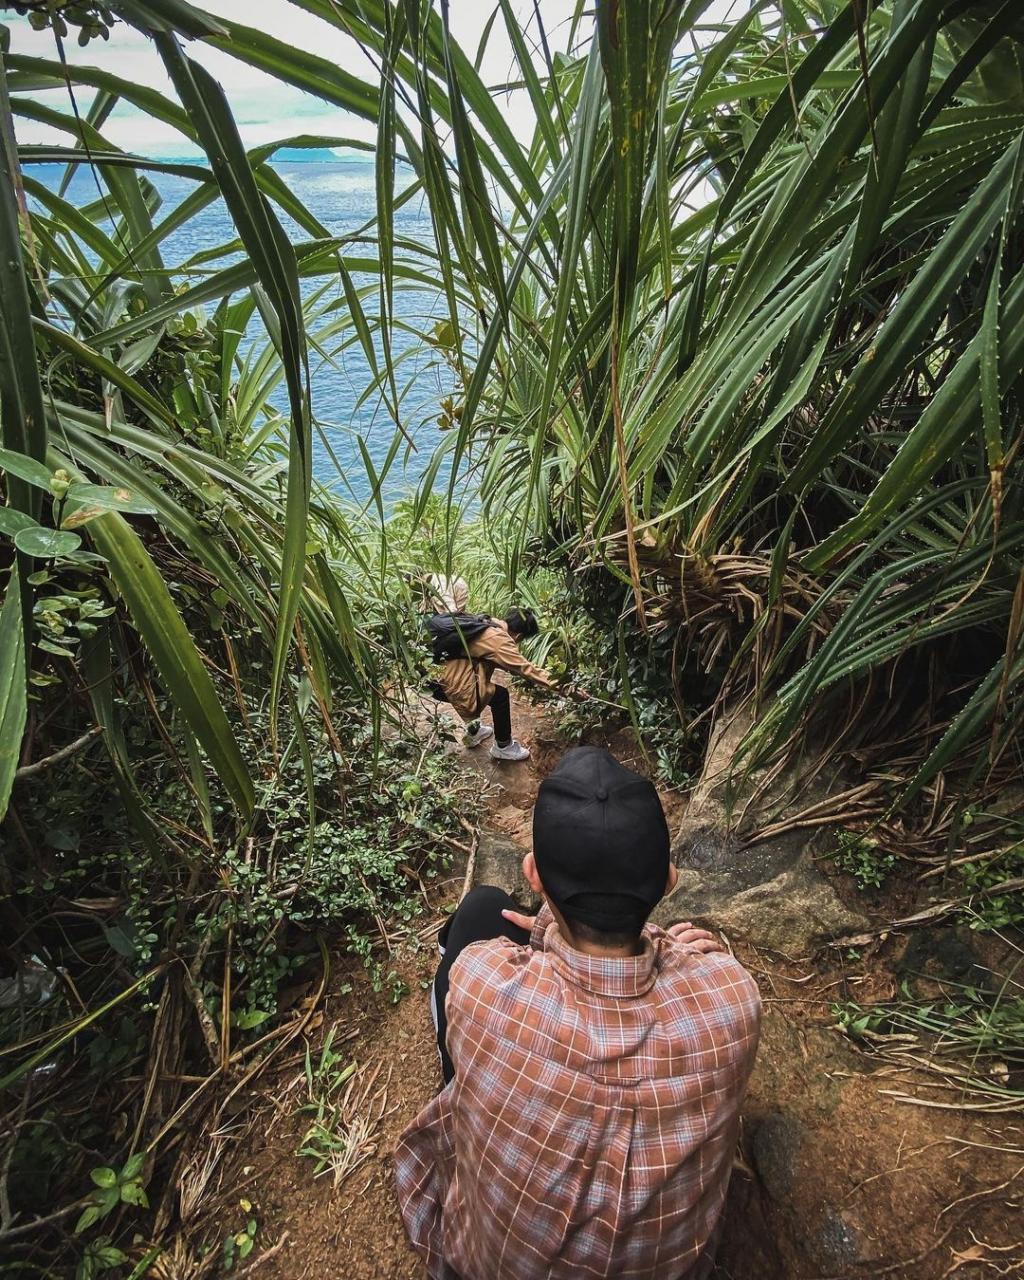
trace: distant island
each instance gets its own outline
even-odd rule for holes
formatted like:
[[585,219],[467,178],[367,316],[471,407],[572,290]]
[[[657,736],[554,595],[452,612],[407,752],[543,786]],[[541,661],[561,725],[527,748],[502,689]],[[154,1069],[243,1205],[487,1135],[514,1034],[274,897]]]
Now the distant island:
[[311,148],[281,147],[274,152],[271,158],[275,162],[324,163],[332,163],[343,162],[352,158],[364,158],[361,153],[356,153],[352,156],[340,154],[329,148]]
[[[372,153],[350,148],[335,150],[329,147],[305,147],[282,146],[271,153],[270,160],[274,162],[301,163],[323,163],[342,164],[363,163],[372,159]],[[203,163],[206,159],[205,155],[198,147],[189,152],[180,152],[174,155],[157,153],[153,155],[153,159],[166,164],[190,164]]]

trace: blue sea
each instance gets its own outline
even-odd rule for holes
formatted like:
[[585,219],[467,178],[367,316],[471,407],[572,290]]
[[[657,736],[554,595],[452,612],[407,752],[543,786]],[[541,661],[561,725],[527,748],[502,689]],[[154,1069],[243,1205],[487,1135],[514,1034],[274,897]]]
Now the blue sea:
[[[363,505],[373,500],[372,487],[361,453],[360,439],[378,473],[383,467],[394,436],[394,424],[378,392],[361,399],[373,376],[360,346],[348,332],[335,336],[322,352],[309,347],[314,422],[314,476],[345,500]],[[452,391],[452,376],[447,366],[405,328],[428,332],[448,315],[441,292],[423,288],[414,293],[395,290],[396,331],[392,344],[399,392],[405,392],[401,409],[402,424],[415,447],[403,446],[379,489],[386,508],[415,489],[442,435],[436,421],[441,400]],[[362,228],[375,214],[375,184],[373,156],[356,153],[331,160],[275,161],[274,168],[291,191],[334,236],[343,236]],[[194,257],[237,236],[225,204],[218,199],[176,231],[160,247],[166,267],[186,269],[181,279],[193,284],[233,259],[188,265]],[[417,195],[395,213],[395,236],[432,243],[431,222],[425,201]],[[162,199],[153,221],[158,222],[196,188],[196,184],[184,177],[150,172],[149,177]],[[75,172],[64,198],[81,208],[98,200],[97,177],[84,165]],[[64,165],[27,165],[26,174],[56,191],[64,175]],[[297,242],[308,241],[311,235],[275,206],[287,233]],[[243,347],[267,341],[257,313]],[[282,385],[270,400],[287,415],[287,397]],[[326,277],[302,282],[306,298],[325,284]],[[324,300],[344,297],[340,280],[334,277]],[[375,295],[363,300],[369,315],[378,309]],[[355,287],[378,280],[354,276]],[[446,484],[448,475],[442,470],[437,483]],[[357,244],[350,252],[362,255]],[[404,184],[399,170],[398,188]]]

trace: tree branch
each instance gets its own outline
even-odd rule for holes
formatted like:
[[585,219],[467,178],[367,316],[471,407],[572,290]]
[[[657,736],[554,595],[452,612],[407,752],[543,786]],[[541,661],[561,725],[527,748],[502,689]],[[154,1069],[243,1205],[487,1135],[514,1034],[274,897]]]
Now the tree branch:
[[81,750],[103,731],[101,725],[96,725],[76,740],[52,754],[33,763],[22,766],[15,771],[14,780],[19,781],[29,778],[67,759]]

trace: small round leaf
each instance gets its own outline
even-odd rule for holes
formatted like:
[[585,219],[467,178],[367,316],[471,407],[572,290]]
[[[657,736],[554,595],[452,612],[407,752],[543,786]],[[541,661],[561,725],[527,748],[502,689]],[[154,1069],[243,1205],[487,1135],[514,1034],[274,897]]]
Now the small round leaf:
[[69,555],[81,545],[81,539],[76,533],[46,529],[39,526],[20,530],[15,536],[15,547],[24,554],[37,558],[52,558]]

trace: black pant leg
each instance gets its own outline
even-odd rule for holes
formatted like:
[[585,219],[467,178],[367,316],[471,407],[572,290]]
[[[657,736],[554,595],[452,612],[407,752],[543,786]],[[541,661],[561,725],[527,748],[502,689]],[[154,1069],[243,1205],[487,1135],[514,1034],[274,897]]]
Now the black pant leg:
[[477,886],[467,894],[443,930],[440,940],[444,950],[434,981],[434,994],[437,1017],[438,1046],[441,1056],[443,1077],[446,1085],[454,1077],[454,1069],[446,1044],[447,1021],[445,1003],[448,994],[451,968],[463,948],[473,943],[502,936],[522,945],[529,943],[529,931],[511,923],[501,915],[502,909],[520,910],[518,904],[502,889],[492,886]]
[[489,702],[492,718],[496,743],[500,746],[507,746],[512,738],[510,699],[508,689],[503,686],[497,686]]

